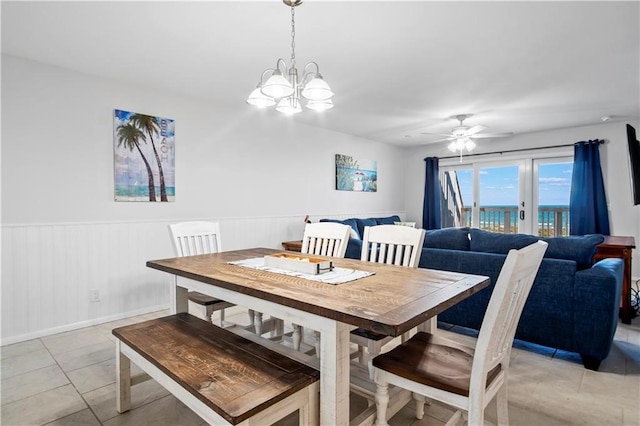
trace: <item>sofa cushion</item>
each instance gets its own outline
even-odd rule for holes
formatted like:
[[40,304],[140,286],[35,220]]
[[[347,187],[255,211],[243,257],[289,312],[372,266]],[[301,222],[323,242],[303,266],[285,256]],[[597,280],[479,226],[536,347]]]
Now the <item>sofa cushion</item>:
[[361,239],[356,221],[356,219],[350,218],[348,219],[343,220],[333,219],[320,219],[320,222],[330,222],[344,224],[350,226],[351,228],[350,238],[359,239]]
[[424,242],[424,247],[454,250],[470,251],[469,230],[468,226],[462,228],[446,228],[426,231]]
[[576,262],[578,270],[589,268],[592,264],[592,260],[598,245],[604,241],[604,236],[597,234],[591,234],[583,236],[570,236],[543,238],[531,235],[523,234],[503,234],[485,231],[479,229],[471,228],[470,233],[471,238],[470,245],[471,251],[506,254],[512,249],[520,249],[539,240],[543,240],[549,244],[544,257],[558,259],[571,260]]
[[377,226],[378,224],[375,218],[362,219],[360,218],[355,218],[355,220],[357,224],[357,227],[361,240],[364,235],[364,228],[367,226]]
[[472,251],[502,254],[508,254],[509,250],[514,249],[520,249],[536,242],[540,239],[536,236],[524,234],[505,234],[486,231],[474,228],[470,228],[470,235],[471,239],[470,244],[470,250]]
[[377,225],[382,225],[386,224],[387,225],[392,225],[396,223],[394,222],[398,222],[401,221],[400,217],[396,215],[380,218],[369,218],[375,220]]
[[599,234],[590,234],[582,236],[566,236],[562,237],[540,238],[549,244],[544,257],[548,258],[563,259],[576,261],[579,270],[591,267],[592,263],[592,259],[596,251],[598,245],[604,241],[604,236]]

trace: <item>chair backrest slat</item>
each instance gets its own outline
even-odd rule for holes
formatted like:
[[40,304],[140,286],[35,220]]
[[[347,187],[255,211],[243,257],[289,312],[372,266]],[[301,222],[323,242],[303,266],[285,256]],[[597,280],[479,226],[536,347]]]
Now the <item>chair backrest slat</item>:
[[361,260],[366,261],[410,267],[417,267],[420,259],[425,236],[425,230],[405,226],[393,225],[380,225],[371,227],[365,227],[361,255]]
[[310,254],[333,257],[344,257],[346,251],[350,233],[350,226],[332,222],[321,222],[319,223],[308,223],[305,227],[301,252],[306,254]]
[[173,243],[175,253],[177,257],[189,256],[212,253],[216,253],[222,250],[219,226],[218,222],[194,221],[189,222],[183,222],[169,225],[169,228]]

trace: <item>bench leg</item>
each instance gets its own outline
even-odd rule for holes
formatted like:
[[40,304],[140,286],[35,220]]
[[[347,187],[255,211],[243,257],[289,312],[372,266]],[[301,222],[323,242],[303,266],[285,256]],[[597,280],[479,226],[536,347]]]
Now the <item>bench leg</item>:
[[131,377],[130,360],[121,351],[121,344],[120,340],[116,340],[116,394],[117,392],[116,398],[117,412],[122,413],[130,410],[131,406]]
[[308,396],[309,398],[308,403],[306,406],[299,410],[299,426],[315,426],[319,425],[319,382],[316,382],[308,387]]

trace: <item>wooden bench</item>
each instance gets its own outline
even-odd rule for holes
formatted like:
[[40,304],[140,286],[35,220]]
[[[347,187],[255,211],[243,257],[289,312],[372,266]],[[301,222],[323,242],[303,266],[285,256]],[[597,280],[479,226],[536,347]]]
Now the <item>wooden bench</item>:
[[[316,425],[319,421],[319,372],[314,369],[226,330],[186,313],[174,315],[114,329],[112,334],[116,337],[117,361],[117,410],[121,413],[130,410],[131,386],[150,377],[154,379],[208,423],[216,425],[269,425],[299,409],[299,425]],[[137,365],[149,375],[141,380],[130,376],[130,360]]]

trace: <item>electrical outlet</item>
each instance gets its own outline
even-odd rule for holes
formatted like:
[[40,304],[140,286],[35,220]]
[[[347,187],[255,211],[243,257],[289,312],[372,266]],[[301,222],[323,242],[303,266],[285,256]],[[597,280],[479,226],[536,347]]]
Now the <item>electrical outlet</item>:
[[93,302],[99,302],[100,300],[100,294],[98,289],[93,289],[91,290],[90,301]]

